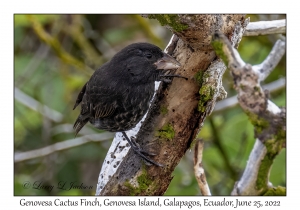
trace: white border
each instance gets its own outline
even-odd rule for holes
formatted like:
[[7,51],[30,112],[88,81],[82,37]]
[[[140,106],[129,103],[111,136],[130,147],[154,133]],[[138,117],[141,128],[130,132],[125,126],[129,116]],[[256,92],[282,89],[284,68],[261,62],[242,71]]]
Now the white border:
[[[155,0],[149,1],[63,1],[35,1],[31,0],[25,1],[12,1],[1,1],[1,31],[0,35],[1,45],[1,73],[3,76],[0,83],[2,116],[1,123],[1,185],[0,193],[1,197],[0,205],[4,207],[8,207],[16,209],[32,209],[32,207],[23,207],[19,204],[21,197],[17,196],[13,197],[13,165],[14,167],[13,158],[13,14],[18,13],[113,13],[213,13],[257,13],[287,13],[287,108],[287,149],[288,147],[287,156],[288,160],[287,167],[287,197],[241,197],[245,200],[278,200],[282,202],[281,207],[298,206],[299,197],[297,192],[298,182],[295,175],[299,173],[298,159],[299,141],[297,129],[299,130],[298,116],[300,104],[298,87],[300,75],[298,60],[299,60],[299,13],[296,4],[293,5],[292,1],[286,2],[270,0],[264,1],[251,1],[245,2],[234,0],[225,2],[220,0],[210,1],[169,1],[171,0],[159,1]],[[55,197],[25,197],[26,200],[53,200],[57,198]],[[81,198],[93,200],[94,197],[56,197],[65,200],[77,200]],[[135,197],[109,197],[116,200],[139,199]],[[175,197],[184,200],[205,199],[201,197],[188,197]],[[222,197],[211,197],[210,200],[222,200]],[[226,197],[226,199],[234,200],[238,197]],[[62,207],[65,209],[72,209],[75,207]],[[121,207],[125,209],[134,209],[130,207]],[[164,207],[169,209],[176,207]],[[37,210],[42,207],[36,207]],[[221,209],[229,209],[225,207]]]

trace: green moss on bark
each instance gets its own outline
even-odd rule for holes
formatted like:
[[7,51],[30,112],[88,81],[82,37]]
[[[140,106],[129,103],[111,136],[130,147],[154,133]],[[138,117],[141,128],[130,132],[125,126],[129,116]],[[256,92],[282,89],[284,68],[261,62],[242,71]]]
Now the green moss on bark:
[[206,107],[208,101],[212,100],[215,92],[214,88],[211,83],[207,83],[205,82],[206,80],[209,76],[205,71],[201,70],[199,70],[194,76],[194,77],[196,81],[199,85],[200,87],[199,92],[200,98],[198,104],[198,111],[203,112],[205,111]]
[[167,115],[168,111],[167,107],[162,105],[160,108],[160,110],[161,114],[165,115],[166,113]]
[[199,70],[194,76],[194,77],[196,81],[199,85],[201,87],[203,82],[203,78],[204,72],[203,70]]
[[151,14],[153,15],[148,15],[148,18],[151,19],[155,19],[159,21],[162,26],[168,25],[174,29],[174,31],[180,32],[188,28],[188,25],[181,23],[177,14]]
[[155,185],[152,180],[147,173],[145,164],[144,166],[143,164],[142,172],[137,178],[138,187],[131,184],[128,180],[126,182],[125,180],[124,186],[126,186],[127,187],[129,191],[129,195],[131,195],[131,196],[144,194],[145,195],[151,195],[151,190],[152,192],[155,188]]
[[264,130],[268,128],[270,124],[269,123],[267,120],[262,117],[259,116],[259,115],[252,113],[248,111],[248,113],[246,110],[246,114],[248,115],[250,121],[254,127],[256,135],[258,135],[262,133],[263,131]]
[[286,196],[286,188],[284,187],[279,186],[275,188],[272,188],[268,189],[268,191],[263,195],[266,196]]
[[261,162],[261,164],[258,173],[256,184],[257,189],[259,190],[264,189],[266,190],[268,186],[267,187],[269,175],[271,167],[273,163],[273,157],[272,159],[271,155],[267,154]]
[[[256,114],[248,112],[246,112],[249,117],[249,119],[254,126],[256,136],[260,134],[263,134],[263,132],[274,132],[276,131],[276,133],[266,135],[268,134],[261,135],[265,137],[259,140],[263,141],[263,142],[266,148],[267,152],[263,160],[261,161],[256,183],[256,187],[263,195],[268,189],[269,174],[274,160],[281,150],[284,142],[286,138],[286,133],[284,129],[279,125],[276,126],[270,123],[269,121],[262,117]],[[272,129],[276,130],[272,131]]]
[[212,42],[212,45],[217,55],[222,59],[226,66],[228,66],[228,59],[224,52],[223,51],[223,43],[220,41],[215,40],[215,41]]
[[175,136],[175,131],[172,125],[170,124],[165,124],[161,129],[156,132],[155,136],[157,136],[162,139],[172,140]]
[[199,91],[200,97],[200,99],[198,103],[198,111],[203,112],[205,112],[206,108],[207,102],[213,99],[214,93],[215,92],[213,87],[209,83],[207,84],[202,86]]

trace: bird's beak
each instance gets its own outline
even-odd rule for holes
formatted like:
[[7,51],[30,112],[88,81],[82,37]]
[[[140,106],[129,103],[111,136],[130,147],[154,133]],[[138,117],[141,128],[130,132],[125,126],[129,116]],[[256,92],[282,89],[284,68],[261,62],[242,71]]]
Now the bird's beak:
[[178,61],[169,55],[165,53],[164,52],[164,56],[156,62],[154,64],[157,68],[158,69],[168,70],[169,69],[176,69],[180,67],[181,65]]

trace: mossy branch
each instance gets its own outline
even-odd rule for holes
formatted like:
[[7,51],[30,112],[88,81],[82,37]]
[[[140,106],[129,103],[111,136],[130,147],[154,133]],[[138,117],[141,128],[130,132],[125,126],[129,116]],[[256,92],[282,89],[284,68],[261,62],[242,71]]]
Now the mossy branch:
[[269,188],[268,191],[263,195],[266,196],[286,196],[286,188],[284,187],[279,186],[275,188]]
[[189,26],[186,24],[184,24],[180,21],[179,16],[180,15],[174,14],[153,14],[146,16],[150,19],[155,19],[159,21],[162,26],[168,26],[174,30],[178,32],[180,32],[188,28]]
[[[232,74],[236,91],[237,89],[239,103],[248,116],[250,121],[253,125],[255,130],[256,143],[250,155],[246,168],[242,177],[235,187],[232,193],[234,195],[262,195],[270,189],[269,176],[272,164],[275,158],[282,148],[285,143],[285,124],[286,118],[284,109],[280,109],[268,99],[265,93],[262,89],[260,85],[261,78],[266,78],[260,74],[265,74],[264,69],[258,71],[256,67],[253,67],[249,64],[245,64],[236,50],[232,46],[228,39],[221,33],[217,32],[214,36],[213,41],[213,46],[216,52],[227,64]],[[272,51],[266,60],[269,64],[271,60],[275,64],[267,69],[268,73],[273,70],[278,62],[284,54],[284,48],[279,48],[276,46],[285,46],[284,42],[279,40],[280,44],[276,44],[275,48],[281,50],[275,54],[273,49]]]

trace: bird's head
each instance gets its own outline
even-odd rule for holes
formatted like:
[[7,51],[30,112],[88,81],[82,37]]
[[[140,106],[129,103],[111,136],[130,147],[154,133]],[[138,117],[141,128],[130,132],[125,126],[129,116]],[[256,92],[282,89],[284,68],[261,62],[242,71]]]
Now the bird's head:
[[157,73],[157,70],[163,70],[176,69],[180,67],[180,63],[175,59],[169,55],[165,53],[158,47],[154,45],[147,43],[135,43],[130,45],[129,45],[123,49],[115,55],[111,62],[116,63],[121,67],[118,68],[124,76],[125,75],[129,76],[135,80],[144,80],[152,77],[152,75]]

